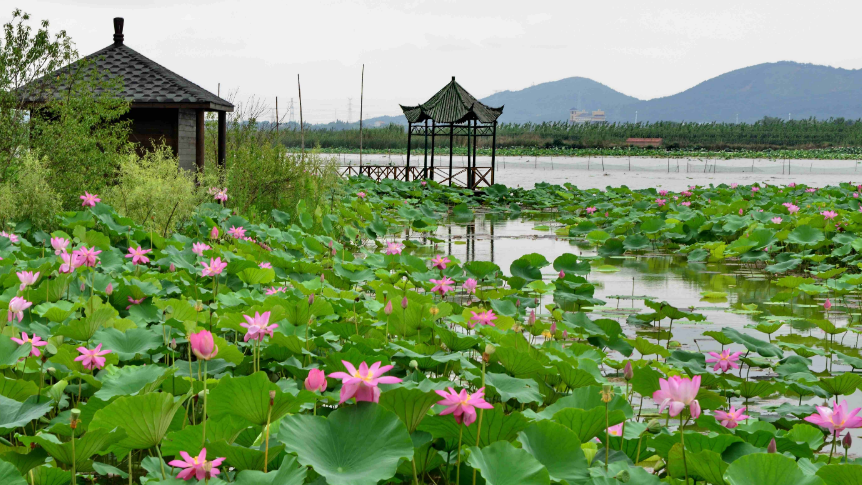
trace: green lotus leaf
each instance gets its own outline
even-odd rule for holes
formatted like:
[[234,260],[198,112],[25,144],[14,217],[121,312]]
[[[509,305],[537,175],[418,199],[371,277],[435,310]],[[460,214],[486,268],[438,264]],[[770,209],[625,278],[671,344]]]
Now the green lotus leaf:
[[775,453],[755,453],[743,456],[733,461],[727,469],[724,477],[729,485],[748,485],[759,484],[782,485],[825,485],[824,481],[819,477],[804,474],[795,461],[791,458]]
[[523,404],[534,403],[542,404],[543,400],[542,395],[538,392],[539,386],[535,380],[515,378],[505,374],[486,372],[486,385],[498,393],[503,402],[513,399]]
[[12,341],[10,337],[0,334],[0,368],[11,366],[16,364],[19,360],[28,357],[31,351],[31,344],[27,343],[20,345]]
[[53,405],[52,401],[44,397],[36,396],[30,396],[22,402],[20,402],[0,395],[0,433],[7,433],[12,429],[24,426],[35,419],[39,419],[52,409]]
[[806,225],[802,225],[791,231],[787,238],[787,242],[808,246],[815,245],[821,241],[825,240],[825,236],[821,230]]
[[269,445],[269,451],[268,455],[264,452],[265,445],[261,445],[259,450],[257,447],[251,448],[242,446],[238,444],[228,444],[225,440],[208,441],[207,450],[213,456],[226,457],[225,463],[239,471],[248,470],[252,470],[263,471],[265,463],[270,463],[284,450],[284,446],[277,443],[277,441],[271,438]]
[[215,389],[209,393],[209,402],[208,415],[215,418],[220,416],[229,415],[237,416],[253,424],[260,426],[266,425],[270,409],[270,391],[275,391],[275,398],[271,413],[270,422],[275,422],[286,414],[299,412],[306,404],[314,402],[316,398],[314,394],[307,391],[302,391],[295,396],[284,392],[276,384],[272,383],[264,372],[258,372],[248,376],[234,378],[229,376],[223,378]]
[[530,426],[519,434],[519,440],[522,444],[524,449],[546,467],[551,479],[556,482],[565,481],[572,485],[584,483],[589,477],[588,465],[579,440],[577,434],[568,428],[552,421],[542,420]]
[[549,472],[544,466],[525,450],[519,449],[507,442],[497,442],[481,449],[471,446],[468,464],[479,471],[488,485],[550,485],[550,480]]
[[436,392],[425,392],[417,388],[409,389],[400,387],[382,393],[379,400],[380,405],[396,414],[406,426],[410,434],[416,431],[419,425],[426,416],[428,411],[434,404],[442,399]]
[[284,459],[276,471],[265,473],[259,471],[247,470],[240,472],[237,476],[235,485],[304,485],[307,469],[299,465],[295,456],[287,455]]
[[93,395],[104,401],[108,401],[115,396],[124,396],[148,393],[158,389],[162,382],[175,370],[153,365],[137,366],[128,365],[121,367],[108,367],[97,375],[102,384],[102,388]]
[[854,464],[836,464],[824,466],[817,470],[816,475],[822,479],[826,485],[862,485],[862,465]]
[[398,462],[402,459],[412,459],[414,450],[413,444],[405,426],[396,415],[377,404],[363,402],[353,406],[340,407],[326,418],[306,415],[291,415],[284,418],[277,436],[290,452],[296,454],[301,465],[311,467],[331,485],[374,485],[395,475]]
[[744,345],[749,351],[756,352],[764,357],[783,357],[783,352],[776,345],[755,338],[728,327],[724,327],[721,331],[726,336],[736,343]]
[[71,465],[74,460],[78,471],[88,471],[92,469],[90,458],[97,453],[107,450],[111,445],[120,441],[125,437],[125,432],[121,429],[112,432],[106,429],[94,429],[75,439],[75,452],[73,456],[71,441],[62,442],[53,435],[44,433],[34,437],[22,437],[25,443],[35,442],[41,446],[56,460],[66,465]]
[[0,483],[7,485],[28,485],[28,482],[24,479],[22,475],[14,465],[5,461],[0,460]]
[[149,393],[128,397],[121,397],[96,412],[89,426],[90,431],[102,428],[110,430],[117,428],[125,429],[126,437],[117,444],[121,447],[127,449],[147,449],[159,445],[166,434],[176,413],[181,407],[187,396],[175,399],[171,394],[163,393]]
[[150,350],[158,348],[163,345],[163,336],[146,328],[137,328],[129,329],[123,332],[113,328],[102,329],[95,333],[93,340],[96,344],[101,343],[105,349],[109,349],[118,355],[121,361],[133,360],[137,355],[144,354]]

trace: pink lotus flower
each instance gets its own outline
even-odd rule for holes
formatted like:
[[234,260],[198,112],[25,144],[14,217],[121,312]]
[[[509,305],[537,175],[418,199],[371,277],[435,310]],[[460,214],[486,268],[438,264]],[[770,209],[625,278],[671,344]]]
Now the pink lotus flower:
[[792,182],[788,184],[788,187],[793,188],[797,187],[795,182]]
[[88,248],[84,246],[79,249],[72,252],[72,256],[77,259],[75,266],[82,266],[93,267],[97,264],[98,256],[102,251],[94,248]]
[[271,287],[265,291],[265,294],[269,296],[274,295],[277,293],[286,293],[286,287],[282,286],[280,287]]
[[771,222],[775,224],[779,224],[782,222],[782,218],[780,217],[775,217],[771,219]]
[[759,191],[760,190],[759,187],[755,186],[752,186],[751,189],[752,192],[754,193]]
[[177,476],[178,479],[188,480],[195,478],[199,481],[207,480],[220,474],[220,472],[217,467],[221,465],[225,458],[221,457],[211,461],[206,461],[206,448],[203,448],[198,456],[193,458],[185,451],[179,452],[184,460],[172,460],[168,465],[184,469]]
[[31,339],[26,332],[22,332],[22,338],[11,338],[12,341],[18,343],[19,345],[23,345],[26,343],[31,343],[31,352],[28,356],[37,357],[41,356],[41,351],[39,351],[38,347],[46,346],[49,344],[45,341],[42,341],[40,337],[39,337],[34,334]]
[[356,195],[361,199],[365,199],[366,197],[366,193],[361,191]]
[[433,293],[438,293],[442,296],[445,296],[446,293],[454,289],[454,280],[444,276],[441,280],[430,279],[429,281],[434,284],[434,285],[431,291]]
[[10,240],[10,242],[14,244],[19,242],[19,240],[18,236],[13,233],[8,233],[4,231],[0,231],[0,236],[6,237],[6,238]]
[[393,311],[393,307],[392,300],[388,300],[383,310],[385,315],[391,315]]
[[717,372],[720,368],[724,372],[728,372],[731,368],[736,369],[740,368],[737,363],[742,352],[736,352],[731,354],[729,350],[724,350],[719,354],[715,352],[709,352],[711,359],[706,359],[705,363],[715,363],[713,370]]
[[385,252],[386,255],[401,255],[404,245],[400,243],[389,242],[387,244],[387,248]]
[[596,212],[597,210],[597,208],[595,207],[587,207],[586,210],[587,214],[592,214]]
[[532,325],[535,324],[536,320],[536,316],[535,309],[531,309],[530,315],[528,317],[528,325]]
[[687,201],[685,201],[680,204],[687,207],[689,207],[691,204],[691,202]]
[[94,194],[90,194],[85,191],[85,195],[79,197],[82,201],[82,207],[95,207],[96,203],[100,202],[102,200],[98,196]]
[[823,304],[825,310],[827,310],[831,309],[832,305],[832,304],[828,297]]
[[151,260],[144,255],[153,251],[150,249],[143,249],[139,246],[136,250],[131,247],[127,248],[129,253],[124,258],[131,258],[134,265],[142,264],[146,264]]
[[227,188],[220,189],[216,187],[216,188],[211,189],[211,193],[214,193],[214,200],[221,202],[225,202],[229,199],[226,193]]
[[738,212],[738,213],[741,217],[743,214],[743,210],[741,207]]
[[212,240],[218,239],[219,235],[219,231],[217,226],[213,226],[211,231],[210,234],[210,239],[214,239]]
[[65,253],[70,243],[70,241],[66,239],[61,237],[51,238],[50,242],[55,251],[55,255],[60,255],[61,253]]
[[660,207],[664,206],[666,203],[667,202],[666,199],[657,198],[655,201],[656,204]]
[[661,196],[666,196],[668,193],[668,191],[663,189],[661,190],[659,190],[658,193]]
[[95,349],[91,350],[84,347],[78,347],[77,350],[83,355],[81,355],[73,360],[77,362],[82,362],[83,367],[91,371],[95,369],[100,369],[104,367],[106,361],[105,357],[101,357],[112,352],[109,350],[101,350],[102,344],[100,343]]
[[227,267],[228,263],[223,261],[219,258],[211,258],[209,266],[205,261],[200,263],[205,267],[202,271],[202,276],[206,277],[211,276],[216,276],[222,273],[223,270]]
[[434,268],[440,269],[445,270],[447,264],[452,263],[445,255],[439,255],[431,260],[433,269]]
[[859,198],[859,194],[858,192],[854,192],[853,195],[854,198]]
[[452,414],[455,419],[456,423],[468,426],[475,422],[477,418],[475,408],[486,409],[493,409],[493,406],[484,400],[484,387],[479,389],[476,393],[469,394],[466,389],[456,392],[454,388],[449,386],[448,391],[438,390],[434,391],[444,399],[436,404],[448,407],[439,414],[440,416]]
[[728,412],[716,410],[714,414],[716,419],[720,422],[721,425],[729,429],[732,429],[738,426],[739,422],[751,417],[742,413],[746,410],[746,406],[737,410],[731,405]]
[[327,387],[327,382],[325,372],[319,369],[311,369],[309,372],[307,377],[304,382],[306,390],[313,392],[324,392]]
[[621,423],[610,427],[606,429],[606,433],[612,436],[618,437],[622,436],[623,432],[623,423]]
[[7,322],[11,322],[15,319],[17,319],[19,323],[23,320],[23,312],[33,304],[21,297],[16,296],[11,299],[9,303],[7,315]]
[[472,329],[478,323],[488,326],[494,326],[496,325],[492,322],[498,318],[491,309],[486,311],[478,313],[471,311],[470,326]]
[[700,413],[700,406],[696,399],[702,378],[698,375],[691,379],[687,377],[673,376],[668,379],[659,378],[660,390],[654,392],[652,397],[655,402],[660,403],[659,413],[663,412],[665,408],[669,408],[669,413],[672,418],[680,414],[686,406],[690,407],[692,417],[696,419]]
[[203,252],[207,250],[210,250],[212,248],[210,246],[204,243],[194,243],[192,247],[192,251],[193,253],[198,255],[199,256],[203,256]]
[[273,269],[271,263],[267,262],[262,262],[260,263],[259,264],[259,268],[266,269]]
[[210,360],[218,354],[218,348],[214,341],[213,336],[208,330],[202,330],[197,333],[193,333],[189,335],[189,340],[193,352],[200,360]]
[[72,273],[76,268],[80,266],[79,262],[77,257],[67,253],[63,253],[59,256],[61,256],[62,263],[58,270],[59,273]]
[[825,220],[828,220],[833,219],[838,216],[837,212],[831,211],[824,211],[819,214],[823,215]]
[[113,291],[113,285],[114,284],[110,283],[106,286],[106,290],[105,291],[107,295],[111,295]]
[[392,369],[392,365],[381,366],[381,362],[376,362],[369,367],[365,362],[361,363],[358,370],[350,362],[341,361],[348,372],[339,372],[331,373],[329,377],[342,379],[342,385],[339,405],[355,396],[357,402],[378,402],[381,391],[377,384],[393,384],[403,382],[400,378],[382,375]]
[[558,279],[564,279],[565,277],[565,272],[563,270],[559,270],[561,271],[558,274]]
[[127,312],[133,306],[141,304],[145,299],[145,297],[139,299],[135,299],[131,296],[127,296],[127,301],[131,304],[126,307]]
[[273,336],[273,330],[279,326],[276,324],[269,325],[270,312],[268,311],[261,314],[256,311],[254,317],[243,315],[243,317],[247,323],[241,323],[240,325],[248,330],[247,331],[244,337],[244,341],[255,340],[262,342],[266,335]]
[[731,188],[734,189],[738,187],[738,183],[731,183]]
[[799,211],[799,207],[793,204],[789,204],[787,207],[788,210],[790,214],[791,214],[795,213]]
[[424,187],[425,186],[427,185],[427,182],[423,180],[423,181],[420,182],[420,185]]
[[41,272],[24,271],[16,273],[21,283],[18,291],[23,291],[26,287],[34,284],[38,279]]
[[850,412],[847,401],[843,400],[840,404],[835,401],[832,409],[825,406],[816,406],[817,413],[804,418],[804,420],[814,424],[828,429],[831,434],[836,434],[841,432],[845,429],[849,429],[862,427],[862,417],[856,415],[862,410],[862,408],[856,408]]
[[812,193],[816,192],[817,189],[815,188],[809,188],[804,191],[807,193]]
[[684,191],[680,192],[680,194],[685,197],[690,197],[694,194],[692,192],[688,191]]
[[475,293],[477,287],[478,281],[472,278],[468,278],[463,284],[462,286],[464,290],[467,294],[470,294]]
[[241,226],[237,228],[238,227],[231,226],[231,227],[228,231],[229,235],[230,235],[235,238],[244,238],[245,236],[245,231],[244,227]]

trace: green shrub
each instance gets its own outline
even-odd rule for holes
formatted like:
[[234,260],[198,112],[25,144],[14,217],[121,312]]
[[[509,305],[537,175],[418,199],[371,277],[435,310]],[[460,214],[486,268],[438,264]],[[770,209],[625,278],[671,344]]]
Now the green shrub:
[[20,222],[29,220],[36,228],[45,228],[50,226],[56,213],[61,210],[60,198],[49,182],[51,174],[45,159],[39,157],[33,152],[28,151],[21,155],[15,165],[20,169],[0,184],[0,219],[3,223],[11,221]]
[[141,157],[130,155],[121,163],[116,183],[104,195],[103,200],[114,207],[120,214],[131,218],[148,229],[163,234],[168,234],[189,217],[197,205],[204,200],[205,193],[195,185],[194,174],[179,168],[177,159],[166,145],[160,145]]

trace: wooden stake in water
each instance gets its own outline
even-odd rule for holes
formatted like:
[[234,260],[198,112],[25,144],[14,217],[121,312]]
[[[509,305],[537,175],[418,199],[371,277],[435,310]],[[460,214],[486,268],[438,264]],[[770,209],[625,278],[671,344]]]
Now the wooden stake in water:
[[[362,65],[361,82],[360,110],[360,118],[359,122],[360,134],[360,145],[359,152],[360,164],[360,168],[362,165],[363,141],[363,111],[364,89],[364,64]],[[408,151],[410,148],[408,145]]]
[[279,131],[279,118],[278,103],[278,99],[276,95],[275,100],[276,124],[276,128],[277,134]]
[[304,156],[304,131],[303,116],[301,96],[301,91],[300,76],[301,75],[297,74],[297,78],[299,99],[300,122],[301,140],[301,151]]

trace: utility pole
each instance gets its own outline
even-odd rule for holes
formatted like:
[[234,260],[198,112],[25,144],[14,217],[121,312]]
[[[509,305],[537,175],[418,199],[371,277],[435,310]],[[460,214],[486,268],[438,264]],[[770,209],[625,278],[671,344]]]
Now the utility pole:
[[293,124],[295,120],[294,117],[294,101],[292,97],[290,100],[290,104],[288,108],[289,116],[289,123]]
[[348,125],[351,121],[352,117],[352,97],[348,97],[348,108],[347,121]]
[[638,111],[636,111],[635,114],[635,123],[637,123],[638,115]]

